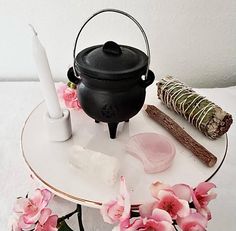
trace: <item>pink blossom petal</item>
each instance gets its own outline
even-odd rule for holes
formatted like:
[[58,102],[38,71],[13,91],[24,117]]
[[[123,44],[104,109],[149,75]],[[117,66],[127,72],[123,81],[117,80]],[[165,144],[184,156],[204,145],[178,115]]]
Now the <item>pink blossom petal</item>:
[[28,224],[32,224],[36,223],[36,222],[39,218],[40,217],[40,213],[41,209],[33,204],[31,204],[25,208],[23,215],[24,222]]
[[145,231],[149,231],[153,230],[158,231],[173,231],[174,229],[171,223],[170,223],[166,221],[157,222],[157,221],[151,218],[152,219],[146,219],[148,218],[142,219],[139,218],[135,220],[134,221],[125,231],[138,231],[136,230]]
[[160,200],[161,200],[165,198],[167,196],[169,196],[176,197],[174,193],[172,191],[163,189],[164,190],[160,190],[158,194],[159,201]]
[[27,224],[32,224],[36,223],[40,216],[40,210],[35,211],[37,212],[26,214],[28,215],[23,215],[24,222]]
[[187,200],[185,201],[190,201],[191,199],[191,193],[192,191],[189,185],[183,184],[177,184],[171,187],[171,188],[175,195],[180,199]]
[[22,231],[22,229],[18,226],[18,222],[17,224],[12,224],[11,229],[11,231]]
[[41,190],[39,189],[42,196],[42,200],[40,205],[38,205],[38,206],[40,210],[46,207],[51,199],[52,198],[52,194],[49,190],[45,189]]
[[58,217],[57,215],[53,215],[51,216],[50,216],[44,225],[44,230],[47,231],[55,231],[59,230],[57,228],[57,223]]
[[215,199],[217,196],[217,194],[212,192],[205,197],[208,202],[211,200]]
[[63,99],[64,91],[65,91],[67,87],[68,86],[64,83],[61,82],[56,85],[56,86],[58,97],[61,99]]
[[30,202],[28,198],[21,198],[17,199],[17,200],[14,206],[13,211],[17,213],[22,213],[24,212],[24,208],[27,207],[27,206]]
[[144,226],[145,227],[143,223],[143,220],[139,218],[138,218],[136,219],[135,219],[131,225],[126,229],[124,230],[127,231],[132,231],[143,230]]
[[36,206],[42,205],[41,204],[43,200],[43,195],[40,189],[36,189],[33,195],[30,199],[30,200],[32,203],[33,204]]
[[35,224],[29,224],[25,223],[24,218],[23,216],[20,216],[18,224],[18,228],[19,227],[23,230],[32,230],[35,226]]
[[65,101],[74,101],[72,100],[77,99],[77,95],[76,90],[72,89],[68,87],[68,88],[65,89],[63,97]]
[[115,222],[111,217],[109,214],[109,208],[110,208],[116,204],[118,202],[115,200],[113,200],[107,203],[102,204],[102,206],[100,210],[101,213],[103,217],[103,220],[107,223],[112,224],[116,223]]
[[72,106],[71,104],[72,108],[78,109],[82,107],[81,106],[78,100],[77,99],[72,101]]
[[161,221],[163,222],[159,222],[161,223],[161,227],[159,227],[158,231],[174,231],[174,228],[172,224],[168,222],[164,221]]
[[64,102],[67,108],[73,108],[72,103],[70,100],[65,100]]
[[41,222],[37,223],[37,224],[35,228],[35,231],[55,231],[59,230],[57,228],[57,223],[58,217],[57,215],[53,215],[46,218],[48,219],[44,222],[46,223],[39,223]]
[[49,202],[52,197],[52,193],[48,190],[47,189],[43,189],[42,191],[41,189],[41,192],[43,196],[43,200],[47,202]]
[[122,205],[124,206],[124,210],[122,215],[120,219],[122,223],[123,222],[124,222],[128,220],[130,216],[130,208],[131,210],[130,198],[127,188],[125,180],[126,179],[122,176],[121,175],[120,182],[120,195],[123,199],[123,203]]
[[181,230],[186,231],[206,231],[206,229],[199,224],[189,224],[187,225]]
[[150,202],[152,203],[146,203],[139,206],[139,212],[141,217],[143,218],[147,217],[151,217],[153,210],[155,206],[155,202]]
[[177,213],[178,216],[183,217],[187,216],[190,212],[190,210],[188,202],[186,200],[182,200],[180,199],[179,201],[182,205],[182,207]]
[[[112,231],[121,231],[121,229],[119,225],[116,225],[118,226],[113,227]],[[126,228],[125,230],[127,230]]]
[[112,219],[116,222],[122,221],[123,219],[122,220],[122,216],[124,213],[124,207],[123,205],[118,203],[117,201],[114,205],[109,208],[108,213]]
[[146,221],[144,221],[144,224],[146,229],[143,229],[148,231],[150,230],[161,231],[173,231],[174,229],[171,223],[165,221],[157,222],[153,219],[149,219]]
[[57,215],[53,215],[49,217],[48,221],[51,225],[52,226],[56,226],[57,225],[58,217]]
[[197,210],[198,212],[199,213],[206,218],[208,219],[206,220],[211,220],[212,216],[211,215],[210,209],[209,211],[208,207],[203,207],[205,208],[201,208]]
[[157,221],[166,221],[170,223],[172,223],[172,219],[170,215],[167,211],[161,209],[155,208],[152,213],[151,219],[152,218]]
[[7,230],[16,231],[21,231],[21,229],[18,224],[19,218],[18,214],[14,213],[9,217],[8,223],[8,227],[9,229]]
[[205,217],[198,213],[191,213],[191,214],[183,218],[178,218],[176,221],[180,228],[184,231],[189,231],[193,230],[205,231],[206,229],[207,223],[207,219]]
[[201,206],[194,192],[192,192],[192,197],[195,208],[198,210],[202,207]]
[[158,195],[160,190],[166,189],[170,189],[171,187],[169,185],[165,184],[162,183],[157,181],[157,182],[152,183],[150,187],[150,189],[151,193],[154,198],[157,198]]
[[39,222],[40,224],[44,224],[47,220],[51,214],[52,212],[52,210],[48,208],[44,208],[41,212],[41,217],[40,215]]
[[201,182],[196,188],[194,191],[196,192],[194,193],[201,194],[205,194],[210,190],[213,188],[216,188],[216,185],[210,182]]
[[80,109],[81,107],[77,99],[75,100],[65,100],[64,102],[67,108],[69,108]]
[[125,198],[125,197],[129,196],[127,189],[125,180],[124,176],[121,176],[120,179],[120,195]]

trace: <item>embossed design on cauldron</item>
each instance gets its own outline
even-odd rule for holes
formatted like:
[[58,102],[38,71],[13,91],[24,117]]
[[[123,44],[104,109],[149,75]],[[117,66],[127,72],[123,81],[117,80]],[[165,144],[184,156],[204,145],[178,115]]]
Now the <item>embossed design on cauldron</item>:
[[[68,76],[69,80],[77,84],[78,96],[81,106],[87,115],[93,118],[97,122],[106,122],[108,125],[110,134],[110,138],[115,138],[118,122],[127,121],[138,113],[142,107],[145,99],[146,91],[146,87],[150,85],[154,80],[155,76],[151,70],[149,70],[150,55],[149,44],[145,32],[139,23],[131,16],[125,12],[113,9],[105,9],[96,13],[89,18],[82,27],[79,32],[76,39],[73,55],[74,55],[74,66],[68,72]],[[135,22],[141,31],[145,40],[147,51],[147,55],[139,49],[125,45],[120,45],[110,40],[103,45],[98,45],[86,48],[81,51],[76,55],[76,48],[78,39],[81,32],[85,25],[95,16],[104,12],[113,12],[125,15]]]
[[105,104],[103,108],[102,106],[101,112],[102,116],[103,116],[108,119],[110,119],[116,116],[117,112],[116,108],[114,106]]

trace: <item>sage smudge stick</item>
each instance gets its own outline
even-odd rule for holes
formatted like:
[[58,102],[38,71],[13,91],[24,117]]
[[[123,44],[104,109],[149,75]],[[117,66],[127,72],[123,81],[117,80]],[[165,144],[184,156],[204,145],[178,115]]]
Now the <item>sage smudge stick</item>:
[[162,126],[167,130],[182,144],[189,150],[197,157],[206,165],[210,167],[214,166],[217,161],[217,157],[214,155],[203,146],[194,139],[179,125],[167,115],[161,111],[156,107],[152,105],[144,105],[146,106],[145,110],[149,116]]
[[197,128],[206,136],[212,139],[216,139],[228,131],[229,128],[233,121],[232,116],[214,103],[210,101],[205,97],[200,95],[180,81],[170,76],[167,76],[159,81],[157,84],[157,94],[159,99],[169,108],[177,113],[181,115],[193,125]]

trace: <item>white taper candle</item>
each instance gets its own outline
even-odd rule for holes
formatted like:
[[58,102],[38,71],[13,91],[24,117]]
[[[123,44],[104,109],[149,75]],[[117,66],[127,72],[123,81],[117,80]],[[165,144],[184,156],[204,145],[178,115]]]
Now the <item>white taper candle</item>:
[[35,64],[37,69],[37,73],[39,78],[42,92],[47,108],[50,118],[57,119],[62,117],[62,110],[60,106],[53,79],[48,61],[46,52],[39,39],[38,38],[37,33],[31,25],[29,26],[33,29],[34,35],[32,39],[32,43],[33,55],[35,60]]

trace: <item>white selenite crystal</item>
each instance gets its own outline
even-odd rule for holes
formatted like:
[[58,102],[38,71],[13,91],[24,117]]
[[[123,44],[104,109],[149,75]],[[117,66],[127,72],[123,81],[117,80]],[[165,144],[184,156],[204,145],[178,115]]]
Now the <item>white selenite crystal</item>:
[[114,185],[118,179],[120,167],[120,163],[118,159],[112,156],[107,155],[103,153],[94,151],[75,145],[72,150],[71,154],[70,155],[70,163],[75,167],[82,171],[83,171],[83,173],[90,176],[91,177],[95,176],[94,177],[98,178],[104,183],[108,185]]

